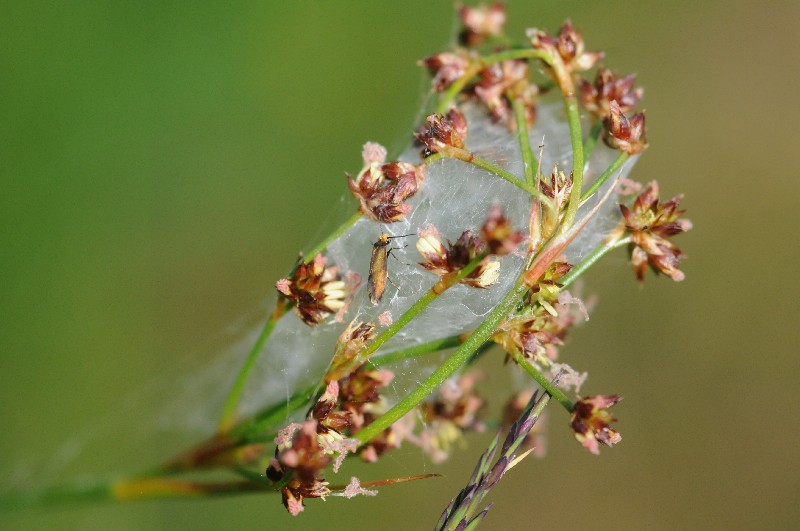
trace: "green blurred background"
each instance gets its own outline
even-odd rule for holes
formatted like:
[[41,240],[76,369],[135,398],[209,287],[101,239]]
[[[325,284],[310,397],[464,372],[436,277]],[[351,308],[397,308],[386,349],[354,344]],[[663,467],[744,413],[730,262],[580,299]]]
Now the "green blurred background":
[[[284,2],[189,3],[4,2],[0,36],[0,173],[2,180],[0,342],[0,485],[27,484],[129,471],[159,459],[186,441],[186,434],[143,428],[183,374],[205,364],[230,344],[228,325],[259,320],[272,287],[299,251],[345,215],[343,170],[358,171],[362,142],[375,139],[397,151],[406,144],[428,82],[414,62],[446,46],[453,27],[450,2]],[[798,290],[793,279],[800,255],[791,209],[798,208],[800,186],[792,154],[800,140],[797,97],[800,2],[594,1],[508,1],[509,35],[518,36],[530,25],[554,31],[566,17],[584,28],[590,49],[605,49],[609,67],[638,74],[645,96],[651,146],[632,173],[640,182],[659,178],[664,195],[683,192],[695,230],[676,241],[688,255],[683,284],[652,278],[640,290],[620,253],[586,276],[600,302],[589,324],[576,332],[563,355],[591,375],[585,393],[620,393],[626,398],[616,409],[624,442],[595,458],[570,439],[563,411],[552,410],[549,455],[543,460],[528,459],[497,487],[486,529],[795,529],[800,518],[797,439]],[[221,500],[78,507],[0,514],[3,529],[320,529],[429,529],[449,499],[462,485],[487,440],[478,436],[444,468],[433,467],[407,447],[375,468],[353,468],[365,480],[439,470],[448,478],[385,488],[377,498],[312,502],[300,518],[290,519],[275,497],[259,495]]]

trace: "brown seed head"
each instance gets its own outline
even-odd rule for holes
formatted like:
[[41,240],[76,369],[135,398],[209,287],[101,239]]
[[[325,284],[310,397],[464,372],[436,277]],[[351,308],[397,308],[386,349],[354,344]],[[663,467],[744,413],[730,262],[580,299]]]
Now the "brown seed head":
[[416,193],[424,180],[425,176],[425,165],[416,166],[406,162],[392,162],[384,164],[385,149],[376,144],[368,144],[363,151],[365,166],[355,178],[347,174],[349,187],[353,195],[359,202],[361,212],[374,221],[389,223],[402,220],[411,210],[411,206],[404,202]]
[[416,140],[425,147],[427,152],[434,153],[445,150],[449,147],[460,149],[464,149],[468,126],[466,119],[462,113],[457,109],[453,108],[446,115],[438,114],[429,115],[426,119],[426,123],[415,134]]
[[280,279],[276,284],[278,291],[286,298],[294,303],[294,311],[307,325],[312,326],[318,324],[332,313],[343,307],[346,294],[346,287],[339,274],[337,267],[326,267],[327,258],[317,254],[309,264],[302,263],[298,266],[291,278]]
[[597,117],[603,119],[611,114],[611,102],[616,101],[622,113],[630,113],[640,101],[643,95],[643,88],[634,88],[635,75],[631,75],[618,79],[608,68],[600,68],[597,72],[594,85],[581,78],[579,82],[579,88],[581,100],[585,108]]
[[620,106],[616,101],[611,101],[609,105],[610,109],[610,114],[604,119],[604,123],[607,133],[605,139],[606,144],[611,147],[632,155],[640,153],[648,147],[646,136],[645,123],[645,117],[644,113],[638,113],[629,119],[622,113]]
[[575,29],[570,21],[566,21],[561,28],[556,39],[541,31],[534,29],[528,31],[528,35],[532,42],[533,47],[544,51],[561,61],[567,70],[574,73],[586,71],[595,66],[604,55],[603,52],[585,52],[585,45],[581,31]]
[[571,416],[570,425],[577,440],[593,454],[599,455],[599,442],[611,447],[621,441],[621,436],[617,431],[610,427],[610,423],[616,420],[607,410],[621,399],[616,395],[600,395],[592,397],[586,397],[575,403]]
[[668,238],[692,229],[691,221],[679,218],[686,211],[678,209],[682,196],[677,196],[659,205],[659,191],[657,182],[653,180],[637,198],[631,208],[620,204],[623,220],[611,238],[617,238],[626,232],[630,233],[632,244],[632,265],[640,283],[644,281],[644,275],[648,265],[657,273],[662,273],[677,281],[684,280],[684,274],[679,269],[679,262],[686,256]]
[[[443,276],[457,272],[483,253],[486,248],[485,242],[470,231],[465,231],[454,245],[448,240],[446,249],[436,228],[429,224],[428,228],[419,231],[419,238],[416,245],[419,252],[425,260],[419,265],[439,276]],[[479,288],[485,288],[492,284],[496,283],[499,276],[499,262],[489,260],[487,256],[471,273],[461,280],[461,283]]]

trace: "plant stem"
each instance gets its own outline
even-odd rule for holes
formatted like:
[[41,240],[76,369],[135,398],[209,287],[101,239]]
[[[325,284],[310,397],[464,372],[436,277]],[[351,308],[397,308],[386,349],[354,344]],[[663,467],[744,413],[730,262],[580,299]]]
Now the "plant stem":
[[514,175],[488,160],[476,155],[473,153],[463,149],[450,147],[445,151],[440,152],[446,157],[472,164],[492,173],[516,186],[542,201],[549,202],[549,198],[536,188],[535,184],[530,184],[521,180]]
[[423,356],[430,353],[458,346],[462,343],[460,336],[451,336],[431,341],[407,348],[398,350],[387,354],[376,357],[368,362],[375,367],[380,367],[390,365],[398,361]]
[[551,380],[547,378],[537,369],[519,352],[512,354],[513,359],[551,396],[564,406],[567,411],[572,412],[574,405],[561,390],[556,387]]
[[580,114],[577,99],[574,92],[574,87],[570,90],[566,90],[562,85],[565,106],[570,132],[573,155],[572,178],[572,187],[569,202],[562,223],[562,230],[568,230],[574,221],[581,202],[581,194],[583,179],[584,162],[583,149],[583,143],[580,119]]
[[309,264],[316,255],[325,251],[330,244],[341,236],[363,216],[362,211],[358,210],[353,215],[344,222],[309,251],[303,258],[303,263]]
[[566,275],[559,280],[559,284],[561,284],[562,288],[566,288],[607,253],[612,250],[630,243],[630,238],[624,238],[610,244],[604,244],[598,247],[588,256],[578,264],[571,269]]
[[515,119],[518,132],[526,179],[527,184],[536,190],[535,173],[535,168],[539,166],[532,151],[528,131],[528,127],[525,104],[520,97],[513,97],[511,100],[515,115]]
[[603,125],[602,121],[598,120],[593,126],[590,131],[589,135],[587,137],[583,147],[584,153],[584,159],[588,162],[596,144],[598,140],[599,136],[603,129]]
[[595,180],[589,188],[584,193],[581,198],[581,204],[585,203],[611,176],[615,172],[628,160],[629,154],[621,151],[610,166],[599,176]]
[[480,326],[474,330],[464,343],[427,378],[416,388],[387,412],[355,435],[364,444],[378,435],[415,407],[438,387],[470,358],[473,352],[479,348],[494,332],[497,326],[517,304],[527,289],[523,281],[519,279],[514,287],[508,292],[504,298],[490,313]]
[[234,425],[238,404],[250,374],[267,341],[278,322],[290,305],[286,302],[279,300],[277,305],[271,317],[267,321],[259,336],[250,351],[225,401],[221,418],[218,424],[218,434],[226,434]]

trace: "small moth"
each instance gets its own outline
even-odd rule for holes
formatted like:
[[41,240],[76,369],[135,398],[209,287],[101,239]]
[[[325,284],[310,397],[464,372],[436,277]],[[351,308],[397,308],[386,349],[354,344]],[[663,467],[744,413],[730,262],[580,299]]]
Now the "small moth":
[[370,262],[368,280],[368,288],[370,299],[373,305],[377,305],[385,291],[388,274],[388,257],[392,250],[397,249],[388,247],[391,239],[403,237],[411,235],[391,236],[386,233],[381,233],[378,240],[374,243]]

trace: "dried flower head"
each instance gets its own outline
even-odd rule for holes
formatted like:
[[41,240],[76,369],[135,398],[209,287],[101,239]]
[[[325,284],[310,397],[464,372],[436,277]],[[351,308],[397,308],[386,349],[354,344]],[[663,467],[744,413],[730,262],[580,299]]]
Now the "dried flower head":
[[309,326],[317,325],[328,316],[344,306],[344,301],[346,294],[345,282],[341,280],[337,267],[326,267],[327,259],[321,255],[316,255],[310,263],[301,263],[290,278],[283,278],[276,283],[276,287],[281,294],[294,303],[294,312]]
[[464,432],[468,430],[482,431],[484,427],[477,417],[477,413],[483,406],[485,402],[475,390],[474,387],[478,380],[478,374],[473,372],[449,379],[442,384],[436,397],[429,401],[423,402],[420,406],[420,411],[426,426],[422,435],[423,447],[435,462],[440,462],[447,458],[452,444],[462,439]]
[[453,107],[446,115],[438,114],[429,115],[426,119],[426,123],[415,133],[415,137],[418,142],[425,147],[427,153],[436,153],[441,151],[445,151],[449,148],[464,149],[468,126],[466,119],[462,113],[457,109]]
[[475,95],[485,104],[495,119],[505,122],[510,130],[514,130],[516,125],[509,96],[511,94],[522,99],[526,110],[526,119],[529,126],[534,123],[536,115],[536,108],[535,99],[538,94],[538,87],[528,81],[529,66],[526,60],[507,60],[492,64],[481,70],[479,80],[474,88]]
[[[454,275],[485,251],[486,245],[483,240],[473,235],[471,231],[464,231],[459,239],[454,244],[447,240],[448,248],[444,246],[439,233],[432,224],[426,228],[419,231],[419,238],[416,245],[425,262],[419,262],[421,266],[439,276]],[[499,262],[490,260],[486,257],[472,272],[462,279],[460,283],[479,288],[485,288],[497,282],[499,275]]]
[[472,47],[477,46],[484,42],[487,38],[499,36],[503,34],[506,18],[505,5],[501,2],[497,2],[489,6],[482,4],[476,7],[466,6],[459,7],[459,16],[464,27],[459,37],[461,44]]
[[620,106],[616,101],[611,101],[609,105],[610,107],[610,114],[604,119],[604,123],[606,131],[605,141],[608,146],[632,155],[640,153],[648,147],[646,135],[645,122],[645,117],[644,113],[638,113],[629,119],[622,113]]
[[426,58],[419,62],[420,66],[426,67],[433,77],[432,82],[433,89],[438,92],[444,92],[457,80],[465,74],[466,70],[470,63],[470,57],[464,50],[458,50],[454,52],[442,52]]
[[370,323],[358,322],[353,320],[340,335],[337,341],[336,348],[328,371],[325,376],[325,381],[329,382],[340,379],[346,376],[357,367],[362,364],[364,360],[360,360],[357,356],[374,337],[375,325]]
[[616,419],[607,411],[621,399],[616,395],[600,395],[584,398],[575,403],[571,416],[570,425],[577,440],[593,454],[599,455],[599,442],[611,447],[621,441],[621,435],[608,425]]
[[514,231],[512,224],[510,219],[506,217],[503,209],[499,204],[495,204],[490,208],[485,222],[481,230],[481,234],[487,245],[488,253],[500,256],[515,252],[520,243],[525,239],[523,231]]
[[355,178],[347,174],[349,187],[353,195],[359,202],[361,212],[374,221],[389,223],[402,220],[412,209],[405,201],[417,192],[425,177],[425,165],[416,166],[406,162],[395,162],[385,163],[386,149],[377,144],[369,143],[364,146],[362,154],[365,166]]
[[294,433],[289,441],[276,439],[277,447],[275,457],[271,461],[266,473],[268,478],[276,482],[282,479],[287,473],[291,476],[281,490],[283,504],[294,517],[303,510],[303,499],[308,498],[323,498],[329,494],[328,484],[320,476],[321,471],[329,465],[331,461],[320,443],[317,432],[317,421],[309,420],[302,424]]
[[617,239],[627,231],[631,234],[632,262],[633,268],[640,283],[644,281],[644,277],[648,264],[657,273],[662,273],[677,281],[682,281],[686,275],[678,268],[680,260],[686,257],[668,238],[691,229],[692,225],[690,221],[679,217],[686,211],[678,210],[682,196],[677,196],[659,205],[659,190],[657,181],[652,181],[637,198],[631,208],[620,204],[623,220],[609,239]]
[[604,56],[603,52],[585,52],[585,45],[581,31],[575,29],[570,21],[566,21],[560,29],[558,36],[554,38],[541,31],[534,29],[528,30],[528,35],[532,42],[534,48],[543,50],[553,56],[556,60],[560,60],[568,71],[575,73],[588,70],[595,66]]
[[643,88],[634,88],[635,75],[629,75],[620,79],[607,68],[599,68],[593,84],[584,79],[579,79],[579,88],[581,100],[585,108],[597,117],[603,119],[611,113],[611,102],[616,101],[622,113],[629,113],[636,107],[643,95]]

